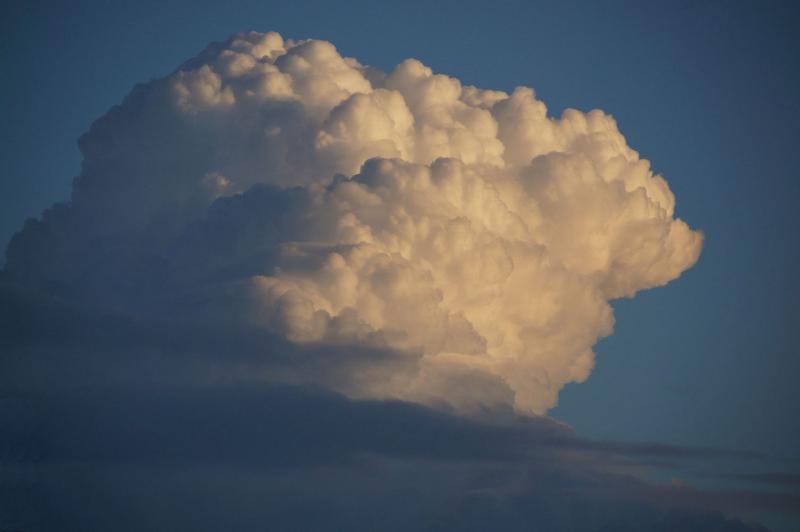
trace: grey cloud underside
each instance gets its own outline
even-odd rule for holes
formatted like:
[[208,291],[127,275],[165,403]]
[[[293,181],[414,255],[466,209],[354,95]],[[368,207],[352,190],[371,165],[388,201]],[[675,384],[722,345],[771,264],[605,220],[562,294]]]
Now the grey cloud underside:
[[[1,522],[28,530],[209,530],[228,527],[255,530],[267,522],[271,530],[483,530],[490,524],[498,530],[572,530],[761,530],[721,516],[720,512],[796,511],[798,497],[758,491],[718,492],[644,482],[638,474],[663,462],[686,464],[726,457],[753,458],[723,449],[699,449],[662,445],[590,441],[550,418],[519,416],[509,409],[469,417],[399,401],[356,400],[312,386],[292,386],[268,382],[270,373],[292,361],[304,365],[310,373],[324,369],[327,359],[347,360],[345,345],[335,354],[330,346],[299,346],[256,330],[236,330],[237,345],[226,332],[189,330],[162,318],[152,320],[56,302],[5,286],[1,294],[3,320],[0,416],[4,429]],[[369,353],[390,365],[404,353]]]
[[[682,522],[688,530],[759,530],[722,517],[718,511],[769,510],[790,511],[798,498],[761,493],[715,493],[648,485],[628,474],[604,471],[605,458],[590,454],[576,457],[546,441],[557,428],[546,421],[530,420],[522,427],[486,426],[438,415],[409,404],[358,402],[289,388],[248,390],[247,389],[164,395],[64,397],[52,402],[27,402],[24,407],[39,409],[38,420],[47,420],[47,430],[21,430],[24,454],[3,480],[13,497],[3,499],[13,510],[4,514],[16,527],[66,530],[211,529],[224,525],[257,530],[262,519],[269,519],[271,530],[385,529],[390,530],[481,530],[492,523],[495,530],[593,530],[660,530]],[[66,486],[83,486],[78,498]],[[82,498],[94,501],[88,508]]]

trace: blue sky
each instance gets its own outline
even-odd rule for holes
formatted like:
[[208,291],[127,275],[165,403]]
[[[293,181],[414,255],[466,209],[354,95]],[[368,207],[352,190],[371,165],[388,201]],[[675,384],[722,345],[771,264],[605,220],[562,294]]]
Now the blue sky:
[[332,40],[343,54],[388,70],[408,56],[475,86],[511,91],[517,85],[532,86],[554,116],[569,106],[584,111],[599,107],[615,117],[630,146],[639,151],[668,182],[677,199],[677,215],[705,234],[704,252],[696,265],[671,285],[615,302],[616,333],[598,343],[596,368],[586,383],[568,385],[551,415],[587,438],[752,450],[769,454],[776,468],[796,473],[800,459],[800,388],[798,277],[800,254],[798,232],[800,117],[798,82],[800,16],[792,2],[614,2],[602,3],[356,2],[140,2],[125,4],[81,1],[66,3],[22,2],[5,6],[2,27],[2,158],[0,240],[4,246],[26,217],[36,216],[53,202],[69,198],[71,178],[81,171],[76,139],[137,83],[165,75],[209,44],[242,30],[277,31],[286,37]]

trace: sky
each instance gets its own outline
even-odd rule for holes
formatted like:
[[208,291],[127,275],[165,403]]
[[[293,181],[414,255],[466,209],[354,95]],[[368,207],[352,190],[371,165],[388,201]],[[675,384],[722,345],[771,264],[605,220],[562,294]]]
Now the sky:
[[[7,253],[4,287],[8,375],[2,383],[37,405],[8,411],[20,427],[36,420],[38,442],[68,441],[52,450],[22,512],[44,530],[58,522],[109,523],[110,515],[78,513],[81,491],[67,496],[51,480],[57,472],[79,477],[89,495],[108,485],[135,495],[133,506],[110,500],[140,518],[149,482],[165,486],[176,507],[207,499],[257,515],[251,487],[296,490],[299,499],[258,518],[288,524],[309,496],[325,502],[304,527],[322,529],[333,514],[349,525],[365,517],[323,487],[346,484],[356,499],[369,496],[375,478],[392,478],[393,500],[410,497],[418,511],[454,500],[459,478],[500,476],[522,453],[519,441],[570,428],[568,450],[583,449],[586,470],[559,454],[556,470],[544,472],[541,457],[524,456],[530,470],[568,485],[586,477],[616,486],[613,516],[572,526],[588,530],[604,519],[628,519],[631,489],[604,475],[611,469],[629,482],[677,478],[710,490],[703,498],[654,490],[647,504],[710,508],[739,518],[718,502],[732,488],[797,497],[800,437],[797,341],[797,149],[798,14],[792,3],[498,3],[456,2],[333,5],[329,3],[212,2],[64,3],[14,2],[3,5],[2,161],[0,239],[5,247],[27,219],[69,197],[86,218],[55,212],[38,234],[33,225],[13,256]],[[248,186],[259,181],[250,168],[278,156],[240,147],[254,126],[219,118],[174,124],[170,114],[159,112],[161,84],[149,84],[84,138],[84,164],[76,141],[138,84],[168,76],[211,44],[249,30],[330,41],[340,53],[388,73],[409,57],[466,85],[507,92],[526,85],[557,119],[565,109],[602,110],[617,122],[592,125],[605,135],[596,149],[567,144],[555,149],[599,165],[618,125],[625,142],[665,179],[675,198],[674,215],[702,234],[702,248],[691,232],[654,245],[656,259],[624,255],[629,267],[599,271],[591,281],[564,280],[544,265],[537,290],[521,278],[515,288],[536,303],[550,287],[566,313],[553,333],[541,325],[525,349],[551,344],[558,360],[537,365],[465,362],[467,373],[428,365],[428,352],[488,350],[495,361],[508,354],[493,345],[494,319],[508,338],[514,335],[522,303],[501,299],[493,306],[446,296],[444,314],[427,315],[422,288],[407,301],[379,295],[404,312],[370,319],[368,303],[354,305],[376,335],[394,323],[423,349],[415,363],[396,354],[410,348],[386,332],[381,342],[345,336],[350,328],[330,310],[325,328],[340,335],[335,342],[317,331],[318,313],[306,320],[302,304],[284,297],[292,288],[313,286],[320,299],[338,263],[309,272],[254,235],[237,233],[240,247],[266,249],[259,260],[280,269],[237,292],[188,291],[223,255],[234,253],[212,238],[259,221],[260,207],[287,216],[270,226],[277,239],[319,241],[347,183],[319,197],[308,179],[357,174],[367,156],[393,156],[425,166],[437,155],[490,165],[516,154],[506,141],[504,155],[495,154],[476,104],[453,115],[477,138],[450,137],[440,152],[419,132],[377,139],[360,137],[357,106],[318,127],[314,157],[277,162],[270,185],[302,187],[311,199]],[[548,222],[529,244],[580,277],[599,259],[585,251],[593,224],[591,202],[547,205],[535,183],[561,175],[560,161],[545,161],[524,171],[523,188],[538,200]],[[489,519],[513,528],[540,518],[553,530],[565,529],[554,495],[525,488],[536,473],[500,490],[515,495],[472,517],[461,499],[438,524],[443,530]],[[175,261],[191,311],[148,298],[155,285],[139,246],[152,245]],[[284,150],[306,153],[300,123],[314,124],[331,91],[301,93],[304,111],[270,106]],[[250,428],[262,405],[274,402],[310,421],[308,438],[335,441],[329,456],[288,429],[276,440]],[[157,141],[174,133],[201,140],[210,131],[213,149],[236,154],[225,168],[206,168],[189,146],[162,155]],[[277,381],[261,390],[248,380],[232,391],[218,391],[219,367],[207,345],[232,353],[231,383],[251,364]],[[189,411],[213,412],[187,429],[231,432],[230,440],[193,446],[165,427]],[[186,185],[160,186],[172,174],[190,173],[196,163],[211,197],[185,199],[179,215],[168,201]],[[403,94],[414,122],[438,121],[409,82],[411,67],[385,84]],[[207,101],[197,78],[184,76],[180,112],[200,117],[203,105],[226,105],[223,90]],[[744,518],[791,531],[799,518],[771,499]],[[134,236],[145,244],[99,245],[168,206],[174,217]],[[364,168],[356,182],[372,191],[411,170],[377,165]],[[230,498],[223,501],[213,490],[188,496],[185,487],[212,470]],[[601,187],[605,210],[624,220],[634,200]],[[442,212],[399,193],[383,201],[404,206],[415,220]],[[537,422],[487,421],[474,405],[508,408]],[[460,273],[446,261],[436,287],[446,294],[459,292]],[[361,425],[324,423],[327,417],[375,420],[390,432],[377,438]],[[622,225],[608,237],[618,249],[651,233]],[[483,279],[500,267],[489,244],[474,253]],[[187,526],[165,510],[151,512],[149,527]],[[118,418],[165,410],[163,420],[120,426]],[[113,465],[84,475],[75,464],[100,457]],[[402,380],[416,365],[437,368],[429,380]],[[782,482],[742,484],[743,475],[779,474]],[[215,275],[239,275],[258,267],[252,258]],[[496,186],[505,201],[520,194],[512,178]],[[492,209],[464,206],[459,215],[475,222]],[[420,495],[418,480],[434,477],[451,479]],[[483,346],[468,342],[461,316],[468,316]],[[368,120],[397,111],[387,95]],[[375,461],[346,469],[355,448]],[[144,450],[135,454],[121,435],[140,434]],[[236,468],[214,462],[219,454],[243,456]],[[648,215],[661,231],[673,227],[672,216]],[[175,477],[152,465],[185,461]],[[647,198],[663,207],[660,187],[647,184]],[[265,341],[270,347],[269,364],[252,360]],[[87,378],[93,372],[119,389],[113,393]],[[426,169],[445,184],[456,169]],[[487,234],[505,237],[516,229],[500,224]],[[153,173],[151,185],[133,186],[143,171]],[[38,397],[69,395],[59,408]],[[577,126],[569,119],[551,133],[556,137]],[[543,366],[553,382],[532,386]],[[216,383],[210,396],[194,388],[209,380]],[[214,199],[206,219],[192,210]],[[98,362],[98,352],[112,353],[120,363]],[[533,153],[520,147],[519,166],[524,168]],[[613,335],[604,304],[607,299],[614,310]],[[598,504],[597,496],[584,494],[576,504]],[[593,370],[581,355],[594,345]],[[473,465],[501,462],[490,474]],[[136,399],[143,388],[153,395],[146,405]],[[311,304],[337,307],[333,295]],[[220,329],[195,330],[207,318]],[[123,487],[115,483],[123,473],[135,479]],[[177,307],[187,323],[170,322]],[[413,248],[435,264],[432,250]],[[689,461],[659,470],[654,463]],[[163,358],[171,351],[201,356]],[[265,426],[286,424],[266,414]],[[364,290],[382,295],[380,281]],[[272,362],[296,356],[308,363]],[[484,326],[475,315],[490,307]],[[172,240],[183,224],[193,230]],[[250,321],[267,315],[265,329]],[[311,478],[319,493],[302,488]]]

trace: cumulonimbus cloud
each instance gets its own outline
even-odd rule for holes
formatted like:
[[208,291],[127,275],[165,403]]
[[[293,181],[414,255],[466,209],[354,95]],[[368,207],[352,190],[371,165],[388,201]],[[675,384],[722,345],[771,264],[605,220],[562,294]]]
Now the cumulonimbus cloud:
[[69,203],[53,206],[14,237],[7,252],[6,275],[23,282],[43,286],[63,296],[132,313],[171,313],[219,327],[240,322],[298,344],[381,347],[407,355],[417,365],[414,372],[368,374],[343,384],[319,378],[321,384],[355,397],[389,397],[431,404],[443,402],[463,409],[484,404],[512,404],[520,412],[542,413],[554,405],[564,384],[586,380],[594,366],[593,344],[613,330],[613,313],[608,301],[668,283],[697,261],[703,237],[674,216],[675,199],[668,186],[626,142],[612,117],[598,110],[585,113],[570,109],[554,119],[531,89],[522,87],[510,93],[473,88],[409,58],[388,74],[343,56],[328,42],[285,40],[276,33],[247,33],[211,46],[167,77],[137,86],[124,101],[95,122],[80,142],[84,160]]

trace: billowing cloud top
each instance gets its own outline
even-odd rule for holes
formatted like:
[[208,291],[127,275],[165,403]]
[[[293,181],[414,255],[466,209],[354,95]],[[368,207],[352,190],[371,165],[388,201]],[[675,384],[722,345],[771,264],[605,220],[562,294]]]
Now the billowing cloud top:
[[[482,405],[512,404],[520,412],[542,413],[554,405],[564,384],[586,380],[594,364],[593,344],[613,329],[613,313],[607,301],[670,282],[697,261],[703,237],[674,216],[675,200],[665,181],[626,143],[613,118],[598,110],[585,113],[570,109],[553,119],[531,89],[520,87],[511,94],[467,86],[410,58],[387,74],[343,56],[329,42],[285,40],[277,33],[248,33],[211,46],[168,77],[137,86],[124,101],[95,122],[80,142],[84,161],[70,203],[53,206],[14,237],[7,253],[6,275],[70,299],[139,315],[168,315],[212,328],[249,327],[276,335],[294,345],[322,345],[332,357],[359,346],[391,352],[403,363],[404,371],[374,371],[370,361],[348,360],[348,379],[339,372],[312,372],[316,383],[354,397],[390,397],[467,409]],[[295,383],[302,377],[285,370],[265,377]]]

